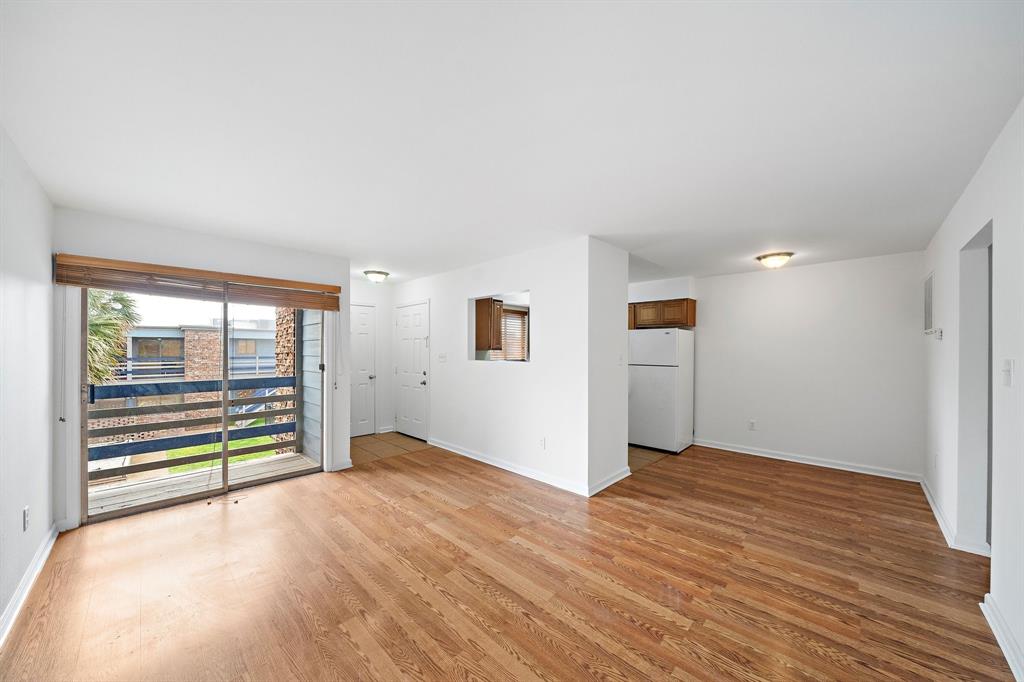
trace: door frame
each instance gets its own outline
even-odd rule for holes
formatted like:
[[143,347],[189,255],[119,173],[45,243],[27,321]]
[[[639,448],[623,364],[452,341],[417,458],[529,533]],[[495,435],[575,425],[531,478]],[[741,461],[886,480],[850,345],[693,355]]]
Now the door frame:
[[[433,380],[433,374],[431,360],[432,351],[431,342],[432,329],[431,324],[431,309],[430,298],[419,300],[414,300],[394,305],[393,309],[394,325],[392,335],[393,376],[397,376],[398,344],[398,310],[402,308],[418,305],[425,304],[427,309],[427,334],[426,338],[427,372],[428,380],[426,386],[424,423],[425,423],[426,436],[425,441],[429,443],[429,428],[431,408],[431,391]],[[394,407],[393,420],[393,430],[399,434],[397,420],[398,402],[397,398],[398,388],[397,382],[393,382],[393,389],[394,393],[392,402]]]
[[[365,435],[374,435],[378,433],[376,418],[377,416],[377,405],[376,401],[377,395],[377,379],[381,376],[377,370],[377,311],[377,305],[373,303],[363,303],[354,301],[349,304],[350,321],[349,326],[349,337],[351,346],[352,323],[353,315],[353,309],[357,307],[365,307],[374,309],[374,321],[372,359],[372,367],[371,371],[375,378],[372,381],[373,399],[372,397],[373,416],[372,425],[370,434],[362,434]],[[350,398],[350,412],[349,416],[350,432],[350,437],[356,437],[351,432],[352,403]],[[354,377],[354,362],[352,366],[353,370],[352,374]]]

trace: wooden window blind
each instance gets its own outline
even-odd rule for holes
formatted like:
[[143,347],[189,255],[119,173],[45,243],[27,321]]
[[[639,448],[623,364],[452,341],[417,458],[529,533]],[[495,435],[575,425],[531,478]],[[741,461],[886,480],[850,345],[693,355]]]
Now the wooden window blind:
[[501,325],[502,351],[492,351],[490,357],[495,360],[526,361],[529,353],[528,344],[529,333],[528,328],[529,321],[527,311],[504,308],[502,314]]
[[135,293],[205,300],[228,301],[237,303],[335,311],[340,309],[340,286],[152,264],[61,254],[56,254],[54,258],[55,281],[59,284],[82,287],[120,290]]

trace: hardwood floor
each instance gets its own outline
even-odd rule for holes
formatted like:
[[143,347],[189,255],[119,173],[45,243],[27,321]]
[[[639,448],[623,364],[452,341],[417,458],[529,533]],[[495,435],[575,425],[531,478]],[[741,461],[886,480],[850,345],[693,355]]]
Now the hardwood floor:
[[318,474],[248,489],[215,504],[195,503],[89,526],[61,536],[0,656],[1,680],[237,680],[449,678],[498,680],[547,679],[1012,679],[977,605],[987,587],[988,560],[947,549],[917,484],[692,447],[680,456],[662,458],[588,500],[433,447],[363,463],[343,473]]

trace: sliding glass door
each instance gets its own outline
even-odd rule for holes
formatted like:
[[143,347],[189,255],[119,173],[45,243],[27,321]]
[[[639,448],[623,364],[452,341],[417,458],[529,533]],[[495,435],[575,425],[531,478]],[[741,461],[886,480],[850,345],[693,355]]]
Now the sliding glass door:
[[84,318],[86,349],[83,451],[86,473],[86,516],[92,519],[220,493],[227,489],[316,470],[321,467],[322,399],[322,311],[278,307],[211,300],[89,289]]
[[228,481],[233,485],[289,475],[321,467],[319,442],[322,399],[320,311],[229,303],[228,308],[228,371],[230,382],[228,429],[229,438]]

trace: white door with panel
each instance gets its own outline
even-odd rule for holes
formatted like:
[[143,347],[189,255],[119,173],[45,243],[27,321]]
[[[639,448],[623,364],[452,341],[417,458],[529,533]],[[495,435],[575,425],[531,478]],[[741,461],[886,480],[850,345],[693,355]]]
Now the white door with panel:
[[429,303],[419,303],[396,307],[395,313],[396,327],[396,381],[397,387],[396,430],[401,433],[425,440],[427,436],[429,339]]
[[351,305],[351,337],[352,359],[351,390],[351,436],[357,436],[375,433],[375,386],[376,382],[375,361],[375,306]]

